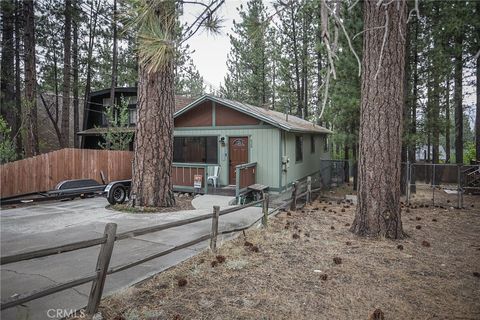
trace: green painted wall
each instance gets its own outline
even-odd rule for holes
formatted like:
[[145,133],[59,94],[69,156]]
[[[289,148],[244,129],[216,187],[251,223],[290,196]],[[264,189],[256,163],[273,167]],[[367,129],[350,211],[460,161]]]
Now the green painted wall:
[[221,146],[220,141],[218,144],[218,149],[219,153],[218,157],[221,168],[220,173],[220,186],[228,185],[228,137],[234,137],[249,136],[249,162],[257,162],[257,182],[261,184],[268,185],[272,188],[277,189],[280,184],[279,178],[280,174],[280,130],[270,125],[262,125],[260,126],[228,127],[208,127],[186,128],[176,128],[174,132],[174,136],[217,136],[219,141],[222,136],[225,137],[225,146]]
[[[287,171],[282,171],[282,188],[286,187],[296,180],[303,178],[319,170],[320,170],[321,159],[330,159],[330,154],[329,150],[326,151],[324,147],[326,136],[327,135],[321,134],[314,135],[315,143],[315,152],[311,153],[310,134],[297,134],[285,132],[282,135],[282,154],[286,156],[289,160]],[[295,137],[297,135],[303,136],[303,160],[296,162]]]

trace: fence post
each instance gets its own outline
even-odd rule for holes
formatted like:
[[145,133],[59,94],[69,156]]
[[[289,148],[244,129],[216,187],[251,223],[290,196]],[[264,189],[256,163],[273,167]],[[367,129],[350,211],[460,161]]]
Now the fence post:
[[297,182],[293,182],[292,200],[291,204],[290,205],[290,210],[296,210],[297,192],[298,192],[297,187]]
[[312,181],[311,176],[308,176],[307,179],[307,190],[306,201],[307,203],[311,203],[312,201],[311,192],[312,194],[311,189],[311,183]]
[[206,165],[204,168],[204,194],[208,194],[208,167],[210,166]]
[[235,176],[236,184],[235,192],[236,196],[237,204],[240,204],[240,181],[241,183],[240,176],[240,168],[238,166],[235,168],[236,172],[236,178]]
[[458,164],[457,167],[457,207],[459,210],[462,206],[461,201],[461,194],[462,190],[461,185],[461,173],[460,164]]
[[96,268],[97,278],[93,281],[90,293],[86,310],[88,315],[93,315],[97,312],[100,302],[110,261],[114,245],[117,226],[117,224],[113,223],[108,223],[105,227],[104,234],[106,237],[106,242],[102,245],[98,256]]
[[411,175],[410,168],[410,161],[407,160],[406,165],[406,170],[405,168],[406,176],[406,202],[408,206],[410,203],[410,173]]
[[434,207],[435,203],[435,189],[436,185],[435,178],[436,173],[435,172],[435,163],[433,163],[433,168],[432,173],[433,171],[432,178],[432,204]]
[[212,251],[216,251],[216,247],[218,231],[218,224],[220,208],[219,206],[215,206],[213,207],[212,226],[210,244],[210,248]]
[[269,194],[265,192],[264,197],[262,204],[262,209],[263,213],[262,224],[263,227],[267,227],[268,221],[268,216],[269,198]]

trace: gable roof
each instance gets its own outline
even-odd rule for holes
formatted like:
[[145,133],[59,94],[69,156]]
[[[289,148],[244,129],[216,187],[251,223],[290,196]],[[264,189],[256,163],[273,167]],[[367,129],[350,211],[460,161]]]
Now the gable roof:
[[288,132],[319,133],[329,134],[334,132],[328,129],[292,115],[288,115],[280,112],[263,108],[240,102],[218,97],[208,94],[206,94],[179,110],[174,113],[174,118],[184,113],[205,101],[210,100],[251,116]]

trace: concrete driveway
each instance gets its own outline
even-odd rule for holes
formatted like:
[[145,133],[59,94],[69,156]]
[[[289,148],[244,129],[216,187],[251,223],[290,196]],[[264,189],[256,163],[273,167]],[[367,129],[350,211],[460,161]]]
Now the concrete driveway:
[[[195,210],[156,214],[137,214],[121,213],[105,209],[107,203],[104,198],[98,198],[43,204],[0,211],[1,235],[1,255],[4,256],[98,237],[103,234],[105,224],[109,222],[118,223],[117,232],[166,223],[212,212],[211,207],[216,203],[224,208],[229,203],[227,197],[213,196],[204,196],[194,201]],[[1,266],[1,299],[5,300],[13,295],[26,293],[87,275],[94,271],[100,246]],[[111,267],[137,260],[209,233],[211,228],[211,219],[183,226],[116,242],[110,264]],[[60,318],[70,311],[86,306],[91,283],[80,286],[29,302],[24,305],[1,311],[1,319],[51,319]],[[136,283],[193,256],[208,247],[207,241],[191,247],[181,250],[107,277],[104,296]],[[219,230],[225,230],[249,224],[261,217],[261,207],[251,207],[220,217]]]

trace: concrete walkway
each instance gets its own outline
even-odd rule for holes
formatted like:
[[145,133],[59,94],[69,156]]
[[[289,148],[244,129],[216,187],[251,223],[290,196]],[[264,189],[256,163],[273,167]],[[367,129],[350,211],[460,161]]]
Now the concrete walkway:
[[[104,198],[99,198],[42,204],[26,207],[0,211],[1,235],[1,255],[4,256],[98,237],[102,234],[106,223],[111,222],[118,223],[117,232],[166,223],[212,212],[212,206],[218,204],[225,207],[232,198],[217,196],[203,196],[195,199],[194,204],[197,210],[155,214],[137,214],[121,213],[105,209],[107,203]],[[1,266],[1,299],[4,300],[16,294],[22,294],[81,277],[93,272],[100,246]],[[116,242],[110,264],[111,267],[134,261],[177,245],[197,238],[210,232],[212,220],[205,220],[200,222]],[[85,307],[91,285],[90,283],[27,303],[23,306],[2,310],[1,319],[52,319],[61,318],[68,311]],[[197,254],[209,246],[207,241],[189,248],[179,251],[107,277],[104,296],[136,283]],[[261,217],[261,207],[251,207],[220,217],[219,230],[225,230],[249,224]]]

